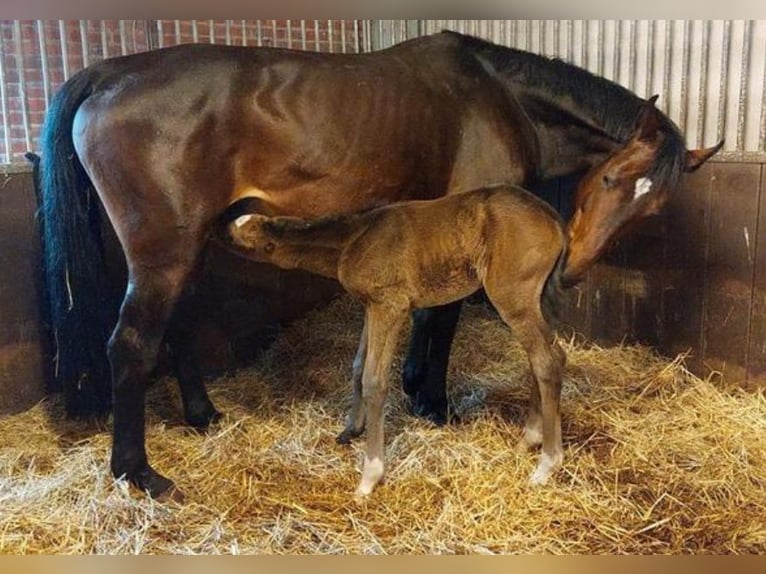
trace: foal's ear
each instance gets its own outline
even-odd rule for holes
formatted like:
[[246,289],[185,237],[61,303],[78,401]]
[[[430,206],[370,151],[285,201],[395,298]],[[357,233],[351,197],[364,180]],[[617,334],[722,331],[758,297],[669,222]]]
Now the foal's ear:
[[688,173],[696,170],[717,152],[721,149],[724,144],[724,138],[718,142],[718,143],[711,147],[692,150],[688,150],[686,153],[684,171]]
[[653,140],[656,136],[659,126],[659,120],[658,113],[655,107],[655,103],[658,99],[658,95],[654,95],[645,101],[640,110],[636,120],[635,131],[635,137],[640,140]]

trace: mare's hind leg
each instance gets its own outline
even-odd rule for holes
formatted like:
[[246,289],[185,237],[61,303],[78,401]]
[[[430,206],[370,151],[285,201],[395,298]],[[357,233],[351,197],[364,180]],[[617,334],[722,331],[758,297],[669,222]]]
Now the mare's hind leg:
[[[539,394],[539,409],[541,424],[536,421],[537,398],[533,389],[530,400],[530,412],[531,420],[528,419],[522,440],[526,444],[528,437],[533,445],[537,440],[538,424],[542,433],[542,450],[537,467],[530,478],[530,483],[544,485],[563,461],[563,452],[561,432],[560,405],[561,381],[565,358],[563,351],[555,340],[552,332],[543,317],[539,302],[539,297],[525,298],[526,306],[519,305],[518,299],[491,292],[487,289],[490,299],[505,322],[509,325],[527,353],[531,369]],[[525,291],[537,292],[533,288]],[[529,430],[531,436],[526,435]]]
[[351,407],[345,429],[336,437],[336,442],[340,444],[348,444],[355,438],[361,435],[364,429],[365,417],[365,411],[363,399],[362,381],[367,351],[367,317],[365,321],[360,339],[359,346],[353,363],[352,372],[352,386],[353,390]]
[[189,281],[181,296],[176,309],[170,322],[166,339],[170,346],[175,370],[181,394],[185,420],[191,426],[198,429],[205,429],[211,424],[219,420],[222,416],[210,400],[195,357],[191,336],[197,326],[197,315],[193,306],[194,293]]
[[117,325],[109,341],[108,354],[112,370],[114,420],[111,465],[112,473],[118,477],[123,475],[133,484],[155,497],[171,489],[174,483],[159,474],[149,465],[145,448],[145,390],[148,377],[155,365],[159,349],[174,307],[193,263],[177,262],[156,267],[130,265],[130,278]]
[[414,321],[410,345],[404,368],[403,387],[405,391],[412,399],[413,414],[430,420],[439,426],[448,422],[448,403],[446,387],[446,378],[450,351],[459,318],[462,301],[456,301],[446,305],[416,311],[413,315]]

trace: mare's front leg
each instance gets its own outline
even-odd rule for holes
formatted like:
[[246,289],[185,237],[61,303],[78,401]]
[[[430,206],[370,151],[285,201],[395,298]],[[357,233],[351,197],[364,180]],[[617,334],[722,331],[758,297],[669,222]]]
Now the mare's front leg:
[[446,424],[448,420],[448,402],[446,386],[446,379],[451,347],[459,318],[462,301],[456,301],[446,305],[415,311],[413,315],[413,332],[403,372],[403,388],[412,399],[412,410],[415,415],[428,419],[438,425]]
[[366,411],[364,407],[362,385],[362,381],[367,352],[367,318],[366,316],[357,352],[352,367],[352,388],[353,390],[351,407],[345,429],[336,437],[336,442],[340,444],[348,444],[355,438],[361,435],[364,429]]
[[362,477],[356,492],[356,498],[361,499],[369,495],[384,476],[384,408],[387,395],[391,364],[399,336],[407,319],[407,310],[379,306],[369,306],[367,312],[368,346],[362,382],[363,401],[366,409],[367,435],[366,449]]

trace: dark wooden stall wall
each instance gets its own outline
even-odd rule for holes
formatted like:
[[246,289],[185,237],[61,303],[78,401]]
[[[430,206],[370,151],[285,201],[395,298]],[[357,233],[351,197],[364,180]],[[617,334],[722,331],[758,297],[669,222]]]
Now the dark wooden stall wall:
[[30,406],[43,396],[51,365],[42,313],[42,298],[41,251],[34,219],[36,204],[31,175],[25,171],[18,172],[0,171],[0,413],[15,412]]

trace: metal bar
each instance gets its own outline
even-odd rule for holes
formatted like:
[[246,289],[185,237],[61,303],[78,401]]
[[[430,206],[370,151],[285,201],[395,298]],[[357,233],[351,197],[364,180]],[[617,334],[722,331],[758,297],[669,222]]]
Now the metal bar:
[[315,42],[315,51],[319,52],[320,50],[321,52],[320,37],[320,31],[319,22],[318,20],[314,20]]
[[158,47],[163,49],[164,45],[164,35],[163,22],[160,18],[156,21],[158,40]]
[[242,46],[247,46],[248,44],[247,35],[248,31],[247,24],[246,20],[240,20],[241,31],[242,39]]
[[194,43],[198,43],[199,39],[198,25],[196,19],[192,20],[192,38]]
[[257,34],[256,41],[256,45],[260,47],[261,46],[263,45],[262,26],[261,20],[257,20],[256,25],[256,30]]
[[532,48],[532,21],[527,19],[526,24],[525,49],[530,52]]
[[3,133],[5,153],[4,158],[4,163],[11,163],[12,151],[10,133],[8,111],[8,106],[6,88],[5,57],[4,48],[4,44],[0,41],[0,108],[3,118]]
[[100,30],[102,46],[102,57],[106,60],[109,56],[108,39],[105,20],[100,20]]
[[43,92],[46,109],[48,108],[50,100],[49,75],[48,64],[48,58],[44,26],[43,20],[36,20],[40,56],[41,66],[41,71]]
[[763,152],[766,152],[766,57],[764,60],[761,99],[761,112],[759,136],[759,140],[758,149]]
[[557,57],[560,57],[560,20],[553,20],[553,36],[554,34],[553,41],[554,41],[553,46],[554,55]]
[[354,36],[355,48],[355,52],[358,53],[360,52],[360,42],[359,25],[359,21],[357,20],[353,20],[354,24]]
[[719,140],[724,136],[728,86],[728,63],[731,41],[731,21],[724,21],[722,48],[721,76],[720,81],[720,96],[718,109],[717,128],[717,139]]
[[127,34],[124,20],[119,20],[120,41],[121,47],[121,55],[125,55],[128,53],[127,44]]
[[209,43],[214,44],[215,42],[215,21],[213,20],[208,20],[209,30]]
[[686,131],[687,125],[688,109],[689,105],[688,98],[688,78],[690,63],[690,55],[689,36],[690,20],[683,21],[682,50],[682,59],[681,84],[679,125],[682,131]]
[[665,22],[665,42],[663,58],[663,81],[662,96],[666,104],[666,111],[670,113],[670,85],[671,65],[672,55],[671,51],[672,39],[672,28],[671,21],[667,20]]
[[613,81],[620,83],[621,61],[621,56],[622,24],[618,19],[615,24],[615,50],[613,56]]
[[747,81],[751,55],[751,40],[752,22],[745,19],[743,31],[742,61],[741,63],[738,105],[736,148],[739,152],[744,150],[745,127],[747,103]]
[[710,21],[707,20],[702,22],[702,32],[700,52],[700,79],[698,109],[697,134],[697,146],[701,148],[705,140],[704,136],[706,123],[708,75],[708,41],[710,25]]
[[307,48],[306,26],[306,21],[302,19],[300,22],[301,22],[301,47],[304,52]]
[[87,38],[87,24],[85,20],[80,20],[79,23],[80,38],[82,51],[83,67],[88,67],[89,63],[89,49]]
[[341,20],[341,51],[346,54],[346,33],[345,20]]
[[278,44],[277,40],[278,30],[277,25],[277,21],[276,19],[272,19],[271,21],[272,25],[272,46],[277,46]]
[[70,70],[69,66],[68,51],[66,33],[66,25],[64,20],[59,20],[59,36],[62,60],[62,66],[64,78],[64,82],[68,80]]
[[645,95],[648,97],[652,96],[652,90],[654,70],[653,64],[654,62],[654,22],[650,19],[647,23],[647,46],[645,55],[646,61],[646,74]]
[[227,19],[226,21],[225,19],[225,41],[226,45],[232,45],[232,21]]
[[176,39],[176,44],[181,44],[183,40],[182,41],[181,27],[180,20],[175,20],[174,30]]
[[328,48],[330,53],[334,52],[333,26],[332,21],[333,20],[327,20],[328,28],[328,36],[329,48]]
[[31,151],[32,147],[28,113],[28,103],[26,87],[26,77],[22,46],[23,38],[20,20],[14,20],[13,33],[14,37],[16,66],[19,80],[19,91],[18,95],[20,102],[26,149]]
[[[604,20],[598,20],[597,33],[598,55],[597,74],[603,76],[605,73],[605,54],[606,50],[604,49],[605,41],[605,24]],[[615,45],[615,49],[617,49],[617,45]]]
[[288,48],[292,48],[292,20],[287,18],[286,23],[287,45]]
[[629,43],[630,47],[629,56],[629,83],[631,91],[635,91],[637,87],[637,47],[636,34],[637,22],[633,20],[628,21],[629,29]]

